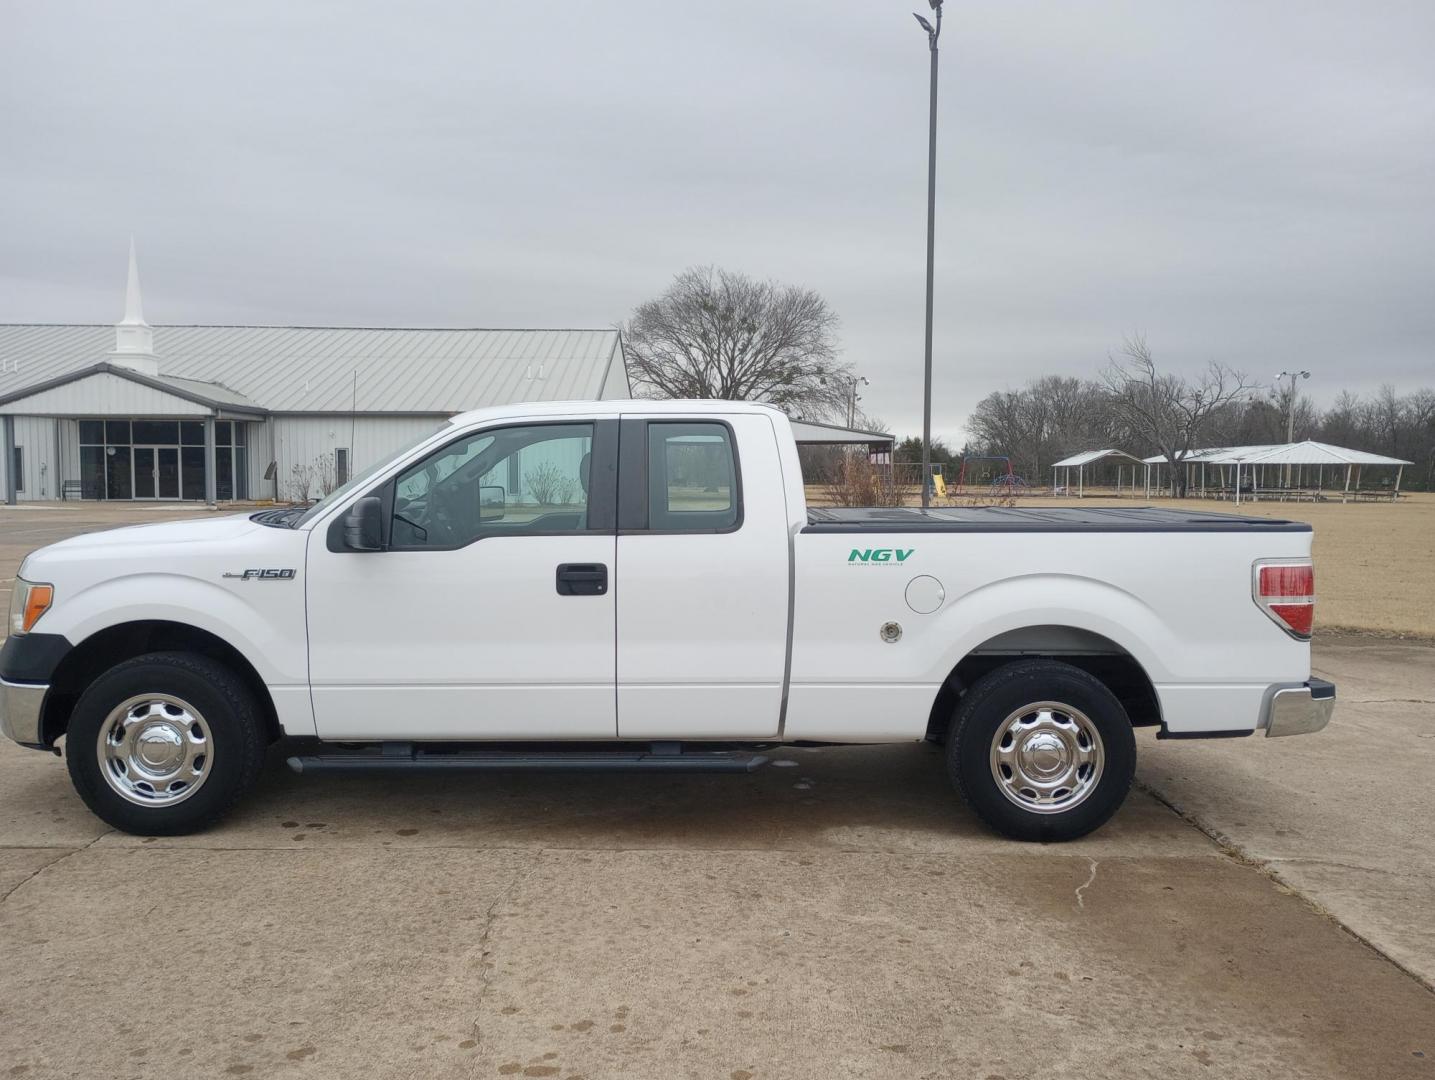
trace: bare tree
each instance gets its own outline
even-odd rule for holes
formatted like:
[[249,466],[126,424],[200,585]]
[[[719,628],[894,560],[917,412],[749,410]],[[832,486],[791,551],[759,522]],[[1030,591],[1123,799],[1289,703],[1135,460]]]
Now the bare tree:
[[321,496],[327,496],[338,486],[335,469],[335,455],[331,452],[321,454],[314,459],[313,474]]
[[1239,372],[1213,361],[1195,381],[1159,369],[1143,335],[1135,334],[1125,338],[1120,357],[1112,357],[1101,378],[1116,413],[1135,433],[1148,440],[1173,466],[1169,469],[1171,494],[1177,497],[1185,495],[1185,472],[1178,465],[1196,447],[1213,415],[1228,405],[1247,400],[1258,385]]
[[1029,480],[1038,481],[1049,464],[1076,451],[1124,444],[1126,434],[1111,408],[1104,387],[1092,381],[1065,376],[1050,375],[1031,380],[1020,389],[994,392],[977,403],[967,425],[977,444],[974,452],[1008,456],[1016,472]]
[[796,415],[811,419],[845,417],[851,378],[850,368],[838,360],[836,342],[837,316],[814,290],[754,278],[712,267],[698,267],[682,271],[661,296],[639,306],[623,329],[628,368],[642,396],[669,398],[712,398],[771,402]]
[[294,500],[300,503],[308,503],[311,498],[311,493],[315,480],[312,466],[305,466],[296,462],[291,468],[291,491],[293,492]]
[[843,450],[839,454],[833,467],[825,478],[825,495],[834,506],[882,507],[902,505],[902,491],[894,482],[891,470],[874,465],[866,452]]
[[572,495],[572,482],[566,482],[561,469],[553,462],[541,462],[523,474],[523,479],[529,491],[540,506],[557,505],[570,499]]

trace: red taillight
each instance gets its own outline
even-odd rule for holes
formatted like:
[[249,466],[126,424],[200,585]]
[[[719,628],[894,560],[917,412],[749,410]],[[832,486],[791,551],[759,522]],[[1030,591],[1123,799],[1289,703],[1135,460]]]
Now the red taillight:
[[1303,603],[1270,603],[1268,609],[1275,618],[1299,637],[1308,638],[1312,635],[1314,606],[1313,601]]
[[1253,595],[1258,606],[1281,627],[1298,638],[1307,639],[1312,635],[1315,597],[1313,565],[1308,562],[1285,562],[1257,563]]
[[1308,564],[1262,565],[1259,569],[1259,592],[1262,597],[1300,597],[1305,598],[1314,596],[1313,565]]

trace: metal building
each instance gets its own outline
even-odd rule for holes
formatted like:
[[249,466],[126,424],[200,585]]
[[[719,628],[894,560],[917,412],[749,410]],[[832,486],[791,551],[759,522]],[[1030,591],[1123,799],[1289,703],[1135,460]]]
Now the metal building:
[[6,501],[73,499],[231,500],[315,497],[463,410],[522,401],[628,398],[631,394],[620,336],[616,330],[415,329],[254,326],[150,326],[143,318],[138,271],[131,248],[124,318],[116,325],[0,325],[0,472]]

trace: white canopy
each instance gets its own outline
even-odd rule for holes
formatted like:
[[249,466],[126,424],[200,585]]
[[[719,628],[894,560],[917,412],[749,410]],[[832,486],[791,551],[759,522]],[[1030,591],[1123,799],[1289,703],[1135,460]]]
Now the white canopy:
[[1080,467],[1106,458],[1117,457],[1138,464],[1145,464],[1141,460],[1126,452],[1118,449],[1101,449],[1081,452],[1054,463],[1053,468]]
[[1308,440],[1301,442],[1272,447],[1239,459],[1247,464],[1342,465],[1372,465],[1401,466],[1414,464],[1410,461]]
[[[1302,442],[1286,444],[1265,444],[1193,450],[1182,458],[1183,463],[1307,465],[1380,465],[1399,466],[1413,464],[1404,460],[1308,440]],[[1166,457],[1160,454],[1144,459],[1147,464],[1166,464]]]
[[[1254,453],[1277,449],[1282,444],[1261,444],[1244,446],[1204,448],[1191,450],[1181,458],[1181,462],[1190,463],[1210,462],[1219,463],[1232,463],[1237,460],[1244,462]],[[1167,464],[1167,457],[1161,453],[1143,459],[1145,464]]]

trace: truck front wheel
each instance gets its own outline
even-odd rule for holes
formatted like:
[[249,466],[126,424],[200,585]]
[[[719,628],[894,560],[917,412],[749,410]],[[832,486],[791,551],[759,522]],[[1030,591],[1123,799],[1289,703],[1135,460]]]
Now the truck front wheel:
[[97,816],[121,831],[142,835],[175,835],[196,831],[216,821],[252,786],[262,766],[265,748],[264,727],[250,691],[232,671],[211,659],[187,652],[151,653],[120,663],[97,678],[77,700],[66,732],[65,754],[71,779],[81,798]]
[[1134,776],[1135,742],[1130,720],[1118,699],[1097,678],[1074,666],[1050,660],[1022,660],[998,668],[977,681],[959,702],[947,743],[948,771],[962,795],[982,820],[1001,833],[1022,840],[1063,841],[1083,836],[1106,822],[1125,800]]

